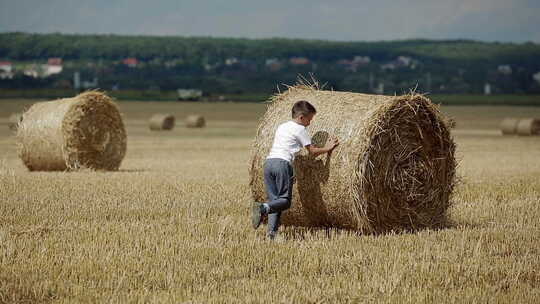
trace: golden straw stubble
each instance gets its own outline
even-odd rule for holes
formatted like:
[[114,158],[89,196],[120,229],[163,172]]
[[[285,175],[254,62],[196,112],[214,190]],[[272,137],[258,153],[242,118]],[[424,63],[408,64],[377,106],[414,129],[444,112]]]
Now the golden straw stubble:
[[46,102],[36,103],[25,112],[17,133],[19,144],[19,155],[26,167],[31,171],[52,171],[73,170],[86,168],[97,170],[117,170],[125,155],[127,147],[127,137],[123,121],[117,106],[105,93],[90,90],[75,97]]
[[273,97],[267,111],[261,121],[253,145],[250,172],[252,197],[256,201],[267,201],[263,177],[263,164],[272,144],[275,131],[279,124],[291,119],[291,108],[296,101],[307,100],[317,108],[317,114],[308,129],[317,145],[322,145],[329,136],[337,136],[341,143],[332,154],[315,157],[307,155],[304,148],[296,157],[294,164],[296,178],[291,209],[284,212],[282,219],[284,225],[316,227],[331,227],[352,229],[367,233],[408,230],[444,226],[447,222],[447,211],[451,203],[456,165],[454,155],[455,147],[445,118],[434,104],[423,95],[385,96],[320,90],[304,85],[289,88],[286,92]]

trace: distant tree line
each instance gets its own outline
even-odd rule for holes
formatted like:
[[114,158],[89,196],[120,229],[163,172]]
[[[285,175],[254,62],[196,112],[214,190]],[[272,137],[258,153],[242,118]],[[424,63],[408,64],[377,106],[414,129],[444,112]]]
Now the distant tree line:
[[[421,91],[436,93],[482,93],[487,82],[495,93],[516,93],[525,94],[540,93],[540,80],[535,80],[534,75],[540,72],[540,45],[533,43],[492,43],[464,40],[435,41],[431,40],[412,40],[377,42],[342,42],[315,40],[281,39],[244,39],[234,38],[89,35],[2,33],[0,37],[0,61],[10,61],[20,68],[35,62],[46,62],[47,58],[56,57],[62,58],[64,65],[62,73],[45,78],[33,78],[20,73],[9,79],[0,79],[0,88],[60,87],[73,85],[73,73],[79,72],[83,79],[98,78],[100,88],[142,89],[155,88],[167,90],[179,88],[198,88],[210,94],[229,94],[272,93],[280,83],[293,84],[298,76],[313,73],[320,81],[337,90],[368,92],[381,89],[388,94],[399,93],[414,87]],[[136,67],[130,67],[123,63],[124,58],[136,58],[139,63]],[[355,57],[370,58],[360,64],[350,63]],[[307,59],[309,63],[295,64],[293,58]],[[404,65],[395,62],[399,57],[411,60]],[[511,71],[501,71],[500,66],[509,67]]]

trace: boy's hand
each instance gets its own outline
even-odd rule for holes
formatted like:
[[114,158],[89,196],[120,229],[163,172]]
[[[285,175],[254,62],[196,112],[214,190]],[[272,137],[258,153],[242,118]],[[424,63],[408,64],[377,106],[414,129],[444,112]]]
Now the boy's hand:
[[325,144],[324,147],[317,147],[314,145],[307,145],[306,147],[310,155],[314,157],[326,153],[331,153],[335,147],[339,146],[339,140],[334,136],[333,136],[329,138],[328,139]]
[[333,151],[333,149],[339,145],[339,141],[337,137],[333,136],[332,137],[328,139],[325,145],[325,149],[329,150],[327,151],[329,152]]

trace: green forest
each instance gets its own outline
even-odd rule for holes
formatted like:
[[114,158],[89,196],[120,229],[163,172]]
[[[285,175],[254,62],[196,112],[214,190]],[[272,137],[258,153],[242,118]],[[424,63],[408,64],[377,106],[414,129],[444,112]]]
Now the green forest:
[[[204,96],[272,94],[283,84],[294,84],[299,75],[312,75],[327,87],[335,90],[399,94],[415,87],[417,91],[435,94],[540,94],[540,45],[533,43],[504,43],[463,40],[414,40],[367,42],[346,42],[288,39],[255,39],[191,37],[95,35],[0,33],[0,90],[31,89],[56,89],[60,90],[98,88],[110,91],[170,92],[180,88],[203,90]],[[61,69],[47,72],[47,65],[52,59]],[[80,78],[81,84],[76,83],[75,74]]]

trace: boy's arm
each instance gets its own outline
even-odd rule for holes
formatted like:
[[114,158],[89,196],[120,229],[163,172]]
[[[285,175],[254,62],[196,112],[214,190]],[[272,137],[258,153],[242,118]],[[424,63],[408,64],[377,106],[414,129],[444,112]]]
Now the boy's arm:
[[333,151],[333,149],[339,145],[339,140],[335,137],[331,137],[326,143],[324,147],[317,147],[311,144],[306,146],[307,151],[308,150],[309,154],[316,157],[316,156]]

